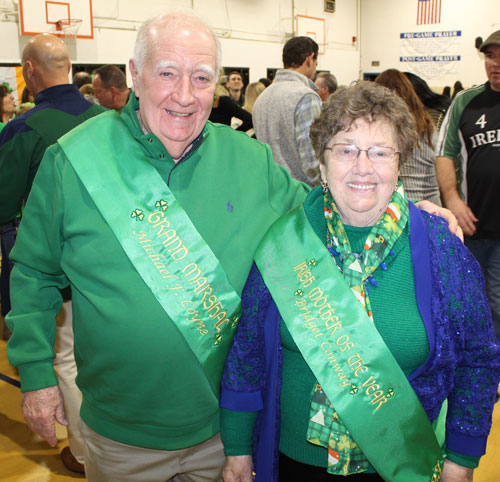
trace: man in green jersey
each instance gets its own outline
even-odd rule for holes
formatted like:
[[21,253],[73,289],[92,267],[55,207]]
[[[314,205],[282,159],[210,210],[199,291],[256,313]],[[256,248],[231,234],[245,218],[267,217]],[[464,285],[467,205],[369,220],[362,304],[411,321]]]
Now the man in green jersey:
[[[444,203],[455,215],[466,236],[465,243],[480,263],[486,280],[486,287],[496,336],[500,341],[500,219],[498,212],[500,208],[500,197],[497,192],[500,187],[500,165],[499,161],[500,147],[500,30],[496,30],[484,41],[479,49],[484,55],[485,69],[488,80],[484,84],[459,92],[451,105],[441,127],[437,149],[436,170],[437,178]],[[460,187],[457,187],[456,164],[460,173]]]

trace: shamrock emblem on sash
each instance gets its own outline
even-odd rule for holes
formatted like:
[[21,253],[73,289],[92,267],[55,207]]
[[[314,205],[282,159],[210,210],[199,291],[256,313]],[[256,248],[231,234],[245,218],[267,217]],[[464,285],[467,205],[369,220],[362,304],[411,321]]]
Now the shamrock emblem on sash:
[[214,344],[216,347],[222,340],[222,335],[219,333],[215,335],[215,339]]
[[357,385],[353,384],[351,384],[351,389],[349,393],[352,395],[356,394],[358,393],[358,389]]
[[294,294],[296,296],[303,296],[303,291],[301,289],[297,289]]
[[131,218],[135,218],[137,222],[138,221],[142,221],[144,219],[144,215],[142,210],[140,209],[135,209],[135,210],[131,212]]
[[166,211],[168,207],[168,203],[167,202],[163,200],[160,200],[155,203],[155,207],[160,209],[164,211]]

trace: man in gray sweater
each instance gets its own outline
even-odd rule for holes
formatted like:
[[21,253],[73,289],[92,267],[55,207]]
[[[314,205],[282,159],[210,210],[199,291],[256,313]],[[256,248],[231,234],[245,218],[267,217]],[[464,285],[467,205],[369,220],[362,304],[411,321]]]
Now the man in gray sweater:
[[283,60],[284,68],[277,71],[273,82],[258,98],[253,109],[253,121],[257,139],[270,145],[276,162],[288,169],[293,177],[312,186],[318,185],[320,181],[319,165],[313,150],[309,136],[309,131],[311,123],[321,110],[322,102],[317,92],[318,88],[313,82],[317,68],[318,45],[315,41],[308,37],[299,36],[289,39],[283,49]]

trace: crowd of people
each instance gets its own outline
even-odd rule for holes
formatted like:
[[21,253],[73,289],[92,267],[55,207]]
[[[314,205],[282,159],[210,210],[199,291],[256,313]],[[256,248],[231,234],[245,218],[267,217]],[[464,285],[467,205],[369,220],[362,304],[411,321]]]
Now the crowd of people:
[[75,74],[69,84],[70,59],[63,39],[44,33],[27,41],[21,60],[29,110],[19,115],[8,87],[0,86],[1,305],[10,331],[6,355],[20,374],[23,412],[29,428],[55,447],[55,422],[67,425],[69,446],[60,453],[64,465],[92,482],[179,481],[270,482],[296,479],[313,481],[470,482],[485,450],[500,377],[500,223],[496,211],[500,169],[496,163],[500,117],[500,31],[492,33],[480,47],[485,56],[486,84],[458,92],[453,100],[433,92],[421,77],[389,68],[374,79],[340,86],[331,72],[317,72],[319,45],[309,37],[292,37],[283,46],[283,67],[270,79],[248,83],[242,72],[222,70],[221,45],[213,30],[193,11],[175,11],[151,17],[139,28],[129,70],[134,88],[128,88],[124,71],[112,64]]

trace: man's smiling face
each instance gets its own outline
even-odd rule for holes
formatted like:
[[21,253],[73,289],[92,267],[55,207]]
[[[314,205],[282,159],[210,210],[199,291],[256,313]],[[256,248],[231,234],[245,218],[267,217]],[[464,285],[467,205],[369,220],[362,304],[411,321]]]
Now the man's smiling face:
[[131,69],[136,94],[140,101],[139,117],[142,128],[147,132],[152,132],[163,144],[171,156],[176,160],[180,158],[202,131],[211,111],[216,81],[216,60],[217,50],[215,42],[211,34],[203,25],[188,22],[170,27],[159,24],[151,29],[149,42],[150,48],[144,61],[142,72],[138,72],[135,62],[131,61]]

